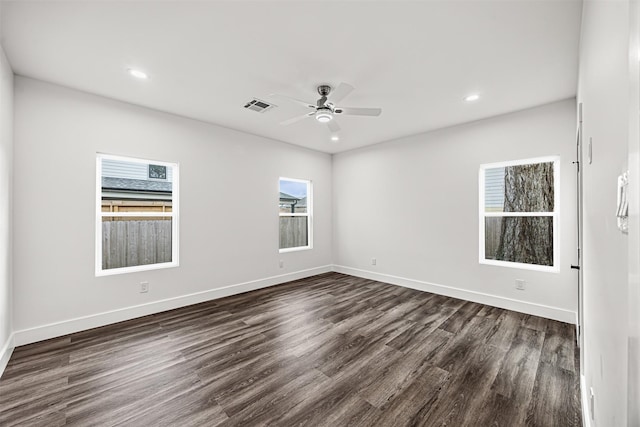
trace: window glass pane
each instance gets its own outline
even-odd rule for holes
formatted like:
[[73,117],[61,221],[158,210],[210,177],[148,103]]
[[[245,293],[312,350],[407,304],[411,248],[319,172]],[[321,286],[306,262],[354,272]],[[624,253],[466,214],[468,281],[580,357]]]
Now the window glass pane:
[[102,199],[102,212],[153,212],[157,213],[172,212],[172,201],[144,200],[121,200]]
[[118,268],[170,262],[172,261],[172,219],[167,217],[151,217],[141,218],[119,217],[103,217],[102,226],[102,266],[103,270]]
[[485,259],[506,261],[547,266],[553,266],[553,216],[543,217],[485,217]]
[[280,216],[280,249],[308,246],[308,216]]
[[502,212],[504,208],[504,198],[505,182],[504,177],[505,171],[504,167],[497,168],[485,169],[485,212]]
[[[136,162],[119,159],[105,158],[101,159],[103,176],[136,179],[148,179],[149,165],[155,165],[157,164],[151,161],[147,162]],[[173,181],[173,167],[166,167],[167,180]]]
[[[102,167],[101,185],[102,189],[102,212],[172,212],[172,188],[173,168],[169,166],[161,166],[152,164],[110,159],[101,159]],[[151,171],[154,167],[158,175],[161,171],[157,168],[163,168],[167,180],[150,179]]]
[[307,213],[308,211],[307,207],[308,195],[308,183],[304,182],[293,181],[282,179],[279,180],[280,186],[279,209],[280,213]]
[[485,169],[485,212],[554,212],[554,162],[549,162]]

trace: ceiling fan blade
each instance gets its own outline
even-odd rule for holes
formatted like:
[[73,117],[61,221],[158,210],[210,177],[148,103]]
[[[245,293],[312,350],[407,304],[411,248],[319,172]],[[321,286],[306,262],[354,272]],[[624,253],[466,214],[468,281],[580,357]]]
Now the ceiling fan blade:
[[338,124],[335,120],[335,119],[328,122],[327,121],[327,126],[331,132],[337,132],[341,130],[340,126]]
[[288,100],[295,103],[302,105],[309,108],[316,108],[315,103],[311,103],[281,94],[271,94],[268,96],[273,97],[275,97]]
[[306,118],[311,117],[315,114],[315,111],[307,113],[301,116],[298,116],[284,121],[279,124],[283,125],[289,125],[302,120]]
[[355,88],[347,83],[341,82],[335,89],[331,91],[328,97],[328,101],[334,103],[334,104],[339,102],[351,93]]
[[379,116],[383,110],[380,108],[357,108],[347,107],[343,108],[341,107],[337,107],[334,112],[337,114],[349,115],[370,116]]

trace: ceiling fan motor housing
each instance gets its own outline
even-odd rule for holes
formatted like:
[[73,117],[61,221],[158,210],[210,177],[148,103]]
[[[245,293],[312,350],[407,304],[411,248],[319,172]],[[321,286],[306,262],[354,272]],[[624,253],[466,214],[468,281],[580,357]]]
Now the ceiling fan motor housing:
[[331,87],[328,85],[319,85],[317,89],[318,93],[322,96],[328,96],[331,91]]

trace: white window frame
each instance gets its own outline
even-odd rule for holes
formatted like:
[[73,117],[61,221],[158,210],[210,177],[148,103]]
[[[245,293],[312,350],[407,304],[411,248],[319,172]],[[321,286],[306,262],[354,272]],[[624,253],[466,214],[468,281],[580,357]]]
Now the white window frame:
[[[105,276],[176,267],[179,265],[179,164],[175,163],[99,153],[96,154],[96,200],[95,255],[95,276]],[[161,165],[172,168],[172,212],[102,212],[102,159],[104,159],[137,163]],[[172,217],[172,261],[169,262],[108,269],[102,269],[102,217]]]
[[278,182],[278,196],[280,192],[280,181],[283,180],[294,182],[305,183],[307,186],[307,213],[285,213],[279,212],[278,223],[278,242],[280,242],[280,226],[279,222],[281,217],[307,216],[307,237],[308,244],[307,246],[303,246],[288,248],[279,248],[279,253],[295,252],[296,251],[309,250],[313,248],[313,228],[312,224],[313,218],[313,185],[311,180],[300,179],[284,177],[279,177]]
[[[505,267],[556,273],[560,272],[560,223],[559,219],[560,207],[560,156],[547,156],[542,157],[492,163],[480,165],[479,176],[479,263],[481,264]],[[553,162],[554,172],[554,212],[485,212],[485,170],[502,167],[541,163]],[[548,216],[553,218],[553,266],[547,266],[507,261],[485,259],[485,218],[490,217],[514,217],[517,216],[523,217],[527,216],[536,217]]]

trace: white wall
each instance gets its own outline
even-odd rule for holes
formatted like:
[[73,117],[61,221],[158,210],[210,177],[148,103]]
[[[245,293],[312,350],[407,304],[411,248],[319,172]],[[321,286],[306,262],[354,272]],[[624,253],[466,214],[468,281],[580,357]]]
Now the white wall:
[[[340,154],[334,156],[334,259],[344,272],[390,281],[432,291],[574,322],[577,303],[577,278],[570,265],[575,259],[576,236],[575,215],[575,169],[571,163],[575,156],[575,100],[567,100],[540,107],[469,124],[405,138],[391,142]],[[479,264],[478,173],[480,164],[545,156],[561,155],[560,273],[551,273],[492,266]],[[515,290],[515,279],[523,279],[528,283],[525,291]],[[371,265],[371,258],[377,258],[377,266]]]
[[13,168],[12,164],[13,152],[13,72],[0,45],[0,373],[2,372],[12,351],[11,335],[12,331],[12,174]]
[[[22,77],[15,77],[15,201],[14,277],[15,287],[14,323],[16,345],[116,320],[241,291],[327,270],[317,268],[331,265],[331,159],[330,155],[119,102]],[[176,162],[180,163],[180,267],[175,268],[96,278],[94,274],[95,157],[98,152]],[[278,176],[311,179],[314,186],[314,249],[284,254],[278,254]],[[139,281],[149,281],[151,290],[147,295],[138,293]],[[133,306],[178,297],[153,306],[126,309]],[[260,282],[228,289],[221,288],[255,280]],[[262,279],[300,271],[299,273],[267,280]],[[279,259],[284,260],[285,268],[279,269]]]
[[[584,282],[584,373],[586,390],[593,386],[595,397],[593,426],[610,427],[627,425],[627,374],[628,276],[628,237],[617,230],[615,213],[617,176],[628,169],[629,99],[629,1],[608,2],[586,1],[583,8],[579,74],[578,102],[583,104],[583,127],[585,144],[591,139],[593,146],[593,164],[584,161],[584,258],[583,262]],[[632,229],[631,233],[638,233],[638,229]]]

